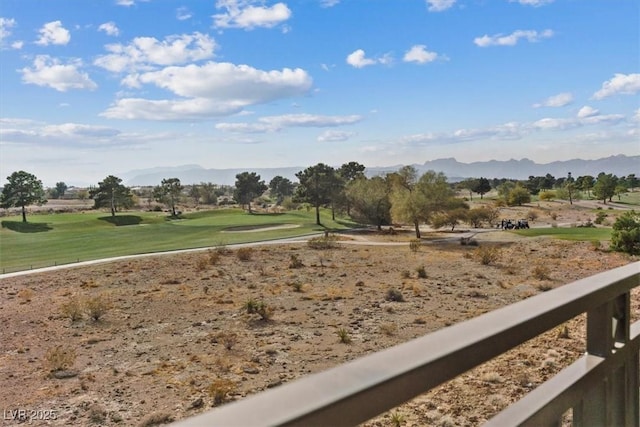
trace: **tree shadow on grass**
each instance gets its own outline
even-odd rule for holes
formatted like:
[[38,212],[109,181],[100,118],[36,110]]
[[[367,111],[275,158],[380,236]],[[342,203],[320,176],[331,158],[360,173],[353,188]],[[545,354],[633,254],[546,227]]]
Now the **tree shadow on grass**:
[[54,229],[46,223],[33,223],[18,221],[1,221],[2,228],[6,228],[16,232],[25,233],[29,233],[46,232]]
[[118,215],[112,216],[101,217],[97,219],[108,222],[116,226],[138,225],[144,220],[140,216],[132,215]]

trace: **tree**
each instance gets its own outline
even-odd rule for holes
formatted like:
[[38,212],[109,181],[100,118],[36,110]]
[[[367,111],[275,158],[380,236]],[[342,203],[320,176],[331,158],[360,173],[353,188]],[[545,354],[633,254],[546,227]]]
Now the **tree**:
[[295,174],[300,183],[296,191],[296,199],[301,201],[310,203],[315,207],[316,215],[316,224],[321,225],[319,212],[320,206],[329,203],[334,192],[336,176],[335,169],[322,163],[317,164]]
[[593,187],[593,193],[596,198],[602,200],[605,205],[607,201],[611,199],[615,193],[615,190],[617,182],[617,178],[610,174],[600,173]]
[[153,191],[153,196],[156,201],[167,204],[171,211],[173,217],[177,216],[176,211],[176,204],[178,201],[183,188],[179,178],[170,178],[166,179],[162,179],[160,186],[156,186]]
[[201,197],[201,193],[200,188],[198,185],[194,184],[192,185],[191,185],[188,191],[188,193],[189,197],[193,198],[194,201],[196,205],[198,205]]
[[278,175],[271,180],[269,184],[269,188],[272,196],[276,197],[276,204],[281,205],[285,197],[293,196],[294,190],[294,183],[287,178]]
[[463,221],[468,221],[468,208],[460,207],[435,215],[431,221],[431,225],[435,228],[440,228],[444,226],[451,226],[451,231],[454,231],[456,225]]
[[428,223],[435,215],[449,210],[466,206],[461,200],[455,198],[454,192],[450,187],[444,174],[431,171],[427,171],[416,181],[416,170],[410,166],[402,168],[397,174],[392,174],[389,178],[393,185],[393,190],[391,194],[392,207],[391,211],[392,217],[404,222],[411,222],[414,226],[417,239],[421,237],[419,226],[422,223]]
[[198,188],[200,196],[204,204],[216,204],[217,202],[218,191],[215,184],[208,182],[201,182]]
[[473,188],[477,187],[478,179],[472,178],[468,178],[461,181],[457,184],[456,188],[460,190],[465,190],[469,191],[469,199],[473,201],[473,192],[474,192]]
[[243,206],[247,204],[249,214],[252,214],[251,205],[251,201],[257,197],[261,196],[268,188],[264,182],[255,172],[243,172],[236,175],[236,178],[234,196],[235,200]]
[[123,180],[110,174],[103,181],[99,182],[97,188],[92,188],[89,193],[90,198],[94,199],[94,208],[109,207],[113,218],[118,210],[118,208],[127,208],[133,206],[133,196],[129,188],[121,184]]
[[390,223],[391,219],[390,211],[391,205],[389,198],[390,189],[388,184],[384,178],[377,176],[370,179],[364,177],[351,181],[347,186],[345,191],[347,199],[351,207],[351,216],[358,222],[376,225],[378,230],[381,230],[383,224]]
[[611,248],[614,250],[628,253],[633,255],[636,254],[640,254],[640,213],[633,210],[624,213],[618,217],[613,225],[613,229],[611,237]]
[[66,184],[63,182],[57,182],[54,188],[50,190],[50,194],[52,198],[57,199],[63,197],[65,193],[68,188]]
[[487,222],[490,226],[500,214],[496,209],[489,207],[484,206],[471,209],[467,213],[467,218],[473,228],[480,228],[484,222]]
[[529,192],[524,187],[517,183],[514,188],[510,191],[507,203],[511,206],[517,205],[520,206],[523,204],[531,202],[531,196]]
[[576,184],[578,187],[580,189],[587,192],[587,197],[590,198],[590,191],[593,187],[595,183],[595,181],[594,177],[589,175],[584,175],[586,176],[581,176],[576,180]]
[[34,204],[41,205],[47,202],[42,183],[35,175],[24,171],[17,171],[7,177],[8,183],[4,186],[0,200],[0,207],[4,208],[17,207],[21,207],[22,221],[26,223],[26,206]]
[[471,188],[471,191],[480,194],[482,200],[484,194],[488,193],[492,188],[490,183],[489,180],[483,177],[480,177],[476,182],[475,186]]
[[335,194],[335,202],[337,201],[339,205],[343,205],[346,209],[347,216],[351,216],[351,208],[349,200],[344,191],[343,191],[349,183],[364,177],[365,166],[355,161],[352,161],[341,165],[337,172],[338,177],[341,179],[343,185],[338,185],[338,194]]

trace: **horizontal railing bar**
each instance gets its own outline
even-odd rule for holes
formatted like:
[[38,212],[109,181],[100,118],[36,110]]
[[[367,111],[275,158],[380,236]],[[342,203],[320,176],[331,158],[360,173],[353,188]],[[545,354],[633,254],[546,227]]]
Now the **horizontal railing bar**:
[[601,383],[608,374],[624,364],[630,354],[637,354],[640,347],[640,321],[634,323],[630,342],[618,349],[616,353],[606,358],[587,354],[582,357],[517,402],[512,404],[487,422],[483,427],[501,427],[506,425],[515,426],[528,425],[533,426],[556,425],[559,419],[568,409],[573,407],[580,402],[589,389]]
[[640,285],[640,261],[586,278],[553,290],[385,350],[355,360],[325,371],[304,377],[293,382],[176,423],[176,427],[189,427],[206,425],[243,426],[294,426],[356,425],[397,406],[418,395],[574,317]]

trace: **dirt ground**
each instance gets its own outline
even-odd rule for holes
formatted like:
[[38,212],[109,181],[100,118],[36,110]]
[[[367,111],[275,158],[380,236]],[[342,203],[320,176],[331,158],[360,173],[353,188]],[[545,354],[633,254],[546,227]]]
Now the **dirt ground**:
[[[388,347],[590,275],[638,260],[628,256],[599,249],[589,242],[572,242],[541,238],[524,239],[510,232],[495,230],[475,234],[479,246],[459,245],[459,234],[425,232],[425,242],[416,253],[409,248],[410,230],[393,235],[371,232],[341,235],[335,249],[314,249],[302,242],[242,249],[223,248],[195,253],[164,255],[3,279],[0,283],[0,397],[1,425],[19,425],[13,415],[17,409],[37,418],[31,425],[154,425],[195,415],[211,408]],[[389,413],[367,422],[366,426],[411,425],[467,426],[479,425],[584,353],[584,318],[568,321],[566,331],[553,330],[480,367],[474,369]],[[542,205],[534,225],[579,223],[595,217],[591,211],[553,205],[556,219],[549,217],[551,211]],[[487,265],[480,263],[477,250],[494,248],[496,259]],[[92,307],[98,321],[79,311],[81,318],[71,321],[74,309]],[[632,317],[640,317],[639,297],[634,293]],[[503,211],[505,217],[521,218],[525,211]]]

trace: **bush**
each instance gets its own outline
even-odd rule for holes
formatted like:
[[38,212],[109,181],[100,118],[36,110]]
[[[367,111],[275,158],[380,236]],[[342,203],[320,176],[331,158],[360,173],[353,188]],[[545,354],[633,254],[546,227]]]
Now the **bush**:
[[613,225],[613,229],[611,237],[611,242],[610,246],[613,250],[634,255],[640,254],[640,213],[633,210],[624,213],[618,217]]
[[532,272],[532,276],[537,279],[540,280],[549,280],[550,278],[550,271],[548,267],[546,265],[542,264],[536,264],[533,269]]
[[419,239],[411,239],[409,243],[409,247],[411,252],[415,253],[419,251],[421,244],[421,240]]
[[303,263],[296,254],[291,254],[290,257],[289,268],[292,269],[297,269],[305,266],[304,265]]
[[110,309],[110,305],[106,297],[102,295],[100,295],[87,299],[85,303],[85,309],[90,318],[97,322],[101,319],[104,314]]
[[238,260],[243,261],[248,261],[252,259],[253,253],[253,248],[249,247],[241,247],[243,248],[239,248],[236,252],[236,256]]
[[595,224],[602,224],[606,218],[607,217],[607,213],[600,211],[596,213],[596,218],[594,221]]
[[427,278],[427,274],[424,265],[420,266],[416,269],[416,271],[419,279],[420,278]]
[[399,290],[392,288],[387,291],[385,299],[388,301],[400,302],[404,302],[404,298],[402,294]]
[[73,323],[83,318],[84,308],[82,300],[78,297],[74,296],[67,302],[62,304],[60,308],[60,312],[64,317],[68,317]]
[[488,246],[486,247],[478,247],[474,252],[476,259],[483,265],[488,265],[493,263],[499,260],[500,256],[500,250],[496,247]]
[[236,387],[235,383],[227,379],[216,379],[209,385],[208,390],[209,394],[213,399],[214,405],[218,405],[225,402],[228,394],[233,391],[234,391]]
[[337,237],[333,235],[327,235],[325,236],[312,238],[308,240],[308,246],[313,249],[322,250],[331,249],[337,247]]
[[69,348],[65,348],[60,345],[56,347],[49,349],[46,353],[44,358],[46,367],[50,373],[66,370],[71,368],[75,362],[76,358],[76,354],[74,350]]
[[336,333],[337,333],[339,340],[340,343],[347,344],[351,343],[351,338],[348,331],[343,328],[339,328],[341,329],[338,329]]

